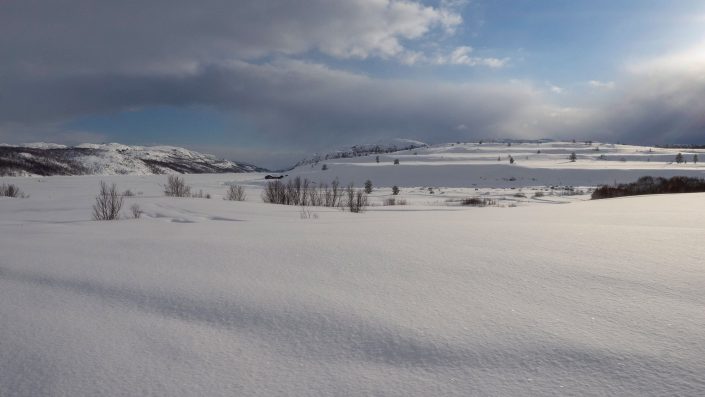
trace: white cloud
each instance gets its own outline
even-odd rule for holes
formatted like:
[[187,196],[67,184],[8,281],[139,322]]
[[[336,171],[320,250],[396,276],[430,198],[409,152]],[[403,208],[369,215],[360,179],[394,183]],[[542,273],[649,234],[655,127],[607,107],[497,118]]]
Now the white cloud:
[[499,58],[478,57],[472,56],[473,48],[468,46],[461,46],[456,48],[449,53],[443,54],[437,54],[436,56],[429,59],[432,63],[439,65],[455,65],[478,66],[483,66],[491,68],[502,68],[507,64],[508,58],[499,59]]
[[548,89],[553,93],[556,94],[562,94],[565,90],[565,89],[559,86],[553,84],[549,82],[547,82]]
[[627,65],[627,71],[631,73],[645,75],[649,74],[678,73],[701,73],[705,72],[705,42],[699,44],[683,50],[647,59],[639,60],[631,63]]
[[615,88],[615,83],[611,81],[606,81],[606,82],[595,80],[589,80],[588,85],[594,88],[606,90],[611,90]]

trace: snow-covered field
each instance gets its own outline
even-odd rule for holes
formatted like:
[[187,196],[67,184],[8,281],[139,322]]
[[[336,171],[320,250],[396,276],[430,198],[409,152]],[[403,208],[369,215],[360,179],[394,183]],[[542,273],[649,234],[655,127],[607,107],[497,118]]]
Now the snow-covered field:
[[[663,195],[592,201],[585,195],[563,196],[545,185],[590,187],[597,178],[629,182],[643,175],[702,175],[700,164],[665,164],[672,154],[637,154],[653,160],[603,161],[580,152],[574,164],[564,159],[569,143],[551,158],[544,143],[545,159],[523,160],[514,144],[516,164],[497,164],[496,157],[508,154],[497,145],[497,153],[468,153],[470,146],[418,149],[418,154],[381,155],[379,165],[373,156],[331,160],[327,171],[306,165],[288,173],[320,181],[374,181],[373,203],[380,204],[395,183],[411,205],[390,207],[376,205],[360,215],[322,207],[310,209],[317,216],[302,220],[300,208],[265,204],[259,198],[263,174],[186,175],[186,182],[214,199],[162,197],[163,176],[0,178],[0,183],[14,183],[31,196],[25,199],[0,198],[0,396],[247,396],[372,395],[376,396],[509,395],[680,395],[705,395],[705,194]],[[145,212],[142,218],[107,222],[91,221],[91,207],[101,179],[137,193],[126,199],[125,208],[137,202]],[[496,197],[498,207],[463,208],[445,200],[474,195]],[[220,200],[228,183],[245,184],[249,196],[245,203]],[[625,156],[633,149],[617,147],[612,155]],[[544,189],[546,196],[533,198],[533,192]],[[527,198],[513,197],[521,189]]]

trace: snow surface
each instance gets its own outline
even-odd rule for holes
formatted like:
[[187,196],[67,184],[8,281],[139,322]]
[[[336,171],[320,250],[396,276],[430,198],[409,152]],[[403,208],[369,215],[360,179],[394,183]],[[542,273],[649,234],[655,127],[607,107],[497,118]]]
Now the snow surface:
[[[26,199],[0,198],[0,396],[174,396],[330,396],[554,395],[697,396],[705,395],[705,268],[705,194],[661,195],[590,201],[583,196],[528,198],[516,208],[466,208],[454,206],[420,188],[403,187],[401,195],[413,205],[389,207],[374,206],[362,215],[321,208],[310,209],[317,217],[302,220],[300,208],[260,203],[259,195],[264,174],[185,175],[187,183],[214,195],[213,200],[168,198],[161,193],[166,176],[0,178],[0,183],[14,183],[31,196]],[[140,204],[144,217],[113,222],[91,222],[91,206],[101,178],[136,193],[124,205]],[[442,188],[449,195],[511,195],[518,190],[468,187]],[[220,200],[228,184],[245,184],[248,195],[246,203]],[[367,165],[349,158],[350,177],[366,179],[368,170],[383,169],[370,159]],[[444,168],[448,176],[433,186],[454,180],[454,165],[402,166],[398,169]],[[388,186],[372,192],[374,204],[389,196]],[[463,172],[484,174],[467,164]],[[335,164],[323,175],[335,176]],[[683,170],[699,171],[689,163]]]

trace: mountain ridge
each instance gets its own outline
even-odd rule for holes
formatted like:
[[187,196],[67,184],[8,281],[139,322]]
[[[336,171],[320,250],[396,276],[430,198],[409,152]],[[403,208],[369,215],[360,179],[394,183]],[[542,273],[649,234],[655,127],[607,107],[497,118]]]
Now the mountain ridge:
[[175,173],[184,174],[215,173],[267,172],[267,169],[247,163],[220,159],[215,156],[173,146],[133,146],[116,143],[98,144],[88,143],[72,146],[41,142],[18,145],[0,144],[0,176],[39,176],[62,175],[146,175]]

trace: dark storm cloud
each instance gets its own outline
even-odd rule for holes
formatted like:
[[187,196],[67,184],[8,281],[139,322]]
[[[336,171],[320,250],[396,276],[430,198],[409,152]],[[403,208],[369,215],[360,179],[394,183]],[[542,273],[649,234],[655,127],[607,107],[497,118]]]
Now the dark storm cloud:
[[445,7],[429,7],[416,2],[395,0],[352,0],[340,1],[318,0],[249,0],[243,1],[221,0],[150,0],[146,1],[54,0],[8,0],[0,2],[0,49],[3,55],[2,68],[40,73],[61,71],[130,70],[153,69],[166,71],[183,69],[202,62],[209,63],[230,59],[248,59],[274,54],[299,54],[313,49],[339,58],[393,57],[403,52],[402,40],[419,38],[433,29],[451,29],[462,21],[458,15]]
[[705,144],[705,80],[702,76],[704,68],[697,71],[690,71],[681,69],[669,70],[661,70],[654,73],[637,73],[625,83],[626,87],[615,94],[615,96],[601,112],[601,120],[596,126],[602,136],[632,143],[656,144],[679,143],[692,143]]
[[285,1],[167,0],[131,1],[59,0],[10,0],[0,2],[0,137],[7,137],[11,126],[47,125],[88,115],[162,105],[180,106],[199,105],[212,107],[247,118],[264,139],[293,143],[348,142],[371,138],[401,136],[430,141],[442,141],[496,137],[577,137],[650,143],[703,141],[705,84],[701,77],[703,68],[687,73],[677,70],[632,73],[607,99],[578,109],[549,103],[540,90],[527,83],[454,84],[446,82],[382,79],[339,70],[304,60],[311,51],[340,59],[373,57],[405,63],[417,55],[406,43],[440,32],[450,33],[462,20],[445,1],[434,7],[408,1],[370,0],[329,1],[325,0]]
[[237,112],[259,127],[259,132],[273,138],[294,142],[337,141],[336,135],[343,136],[354,134],[357,139],[367,136],[406,136],[422,138],[447,139],[470,135],[485,136],[509,133],[506,122],[535,102],[535,95],[529,87],[517,84],[497,85],[432,83],[376,79],[351,73],[333,70],[321,65],[294,61],[284,61],[273,64],[258,65],[242,62],[231,62],[226,65],[202,67],[192,73],[168,75],[97,74],[13,82],[9,85],[12,95],[0,94],[0,119],[16,122],[29,122],[35,119],[54,119],[69,118],[87,114],[155,105],[208,105],[226,111]]

